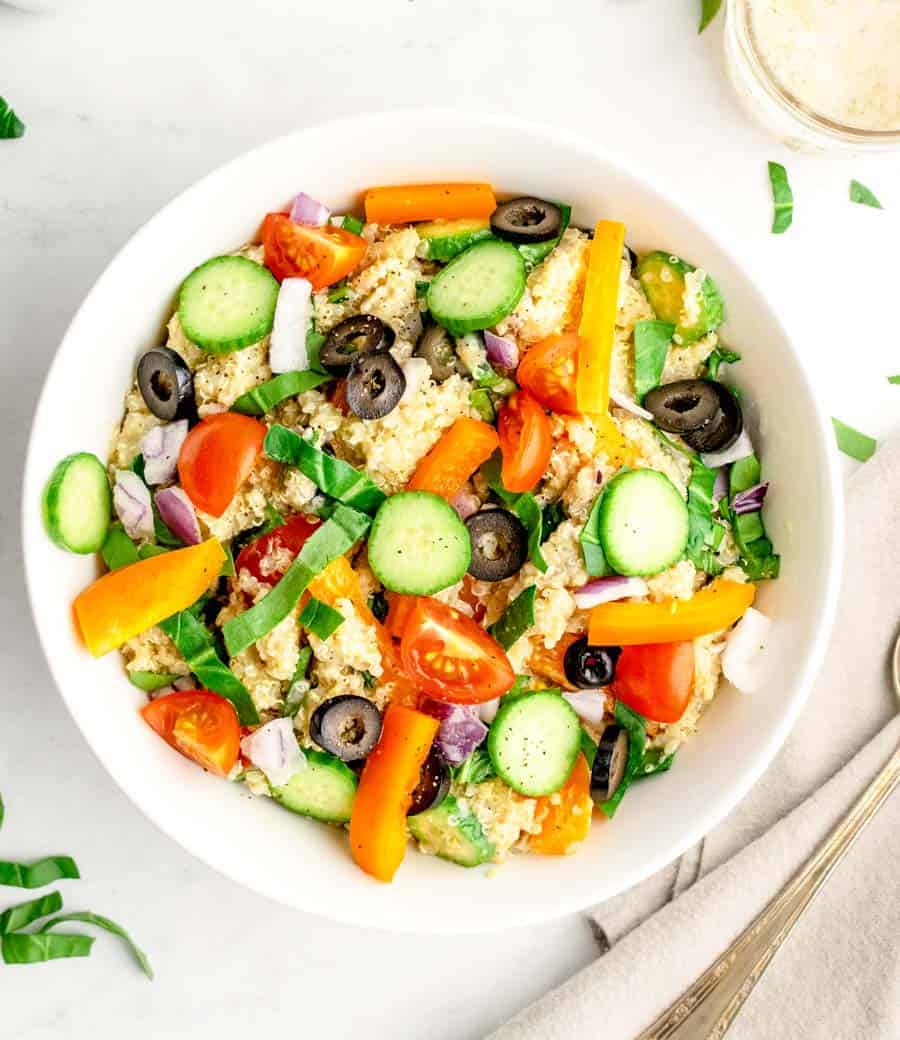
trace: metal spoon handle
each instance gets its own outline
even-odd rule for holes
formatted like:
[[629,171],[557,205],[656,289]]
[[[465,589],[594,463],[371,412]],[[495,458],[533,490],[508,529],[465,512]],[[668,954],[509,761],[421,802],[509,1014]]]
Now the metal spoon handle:
[[886,765],[869,785],[840,824],[836,827],[801,870],[700,977],[635,1040],[721,1040],[768,965],[803,912],[839,862],[900,781],[900,750],[898,746]]

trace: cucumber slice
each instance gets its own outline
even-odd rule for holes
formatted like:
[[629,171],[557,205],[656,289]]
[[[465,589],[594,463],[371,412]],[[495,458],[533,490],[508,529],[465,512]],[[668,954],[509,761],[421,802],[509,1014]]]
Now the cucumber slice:
[[503,700],[489,732],[487,746],[491,761],[497,773],[515,792],[532,797],[549,795],[559,790],[568,779],[581,746],[581,727],[577,713],[558,692],[544,691]]
[[495,855],[495,847],[488,839],[477,817],[469,810],[462,808],[455,796],[449,795],[437,806],[409,818],[408,823],[410,833],[425,851],[464,867],[474,867],[489,861]]
[[618,474],[606,486],[600,506],[598,525],[600,542],[607,562],[618,573],[630,576],[654,575],[670,567],[683,556],[687,543],[689,528],[689,516],[686,502],[668,477],[659,471],[648,469],[640,469]]
[[313,749],[304,749],[307,765],[296,773],[286,784],[272,788],[272,796],[281,805],[293,812],[325,822],[342,824],[349,822],[357,786],[357,776],[342,762],[332,755]]
[[466,572],[471,561],[471,546],[467,529],[456,511],[446,500],[431,492],[414,491],[399,493],[387,499],[380,507],[373,522],[368,543],[368,560],[373,573],[388,590],[413,595],[430,595],[458,582]]
[[723,323],[725,315],[724,301],[716,285],[707,274],[691,300],[685,300],[686,275],[693,273],[697,268],[678,257],[659,250],[643,256],[636,268],[636,274],[658,319],[676,324],[674,335],[676,342],[685,345],[696,341]]
[[526,281],[526,270],[524,258],[512,243],[491,239],[476,243],[449,263],[431,282],[427,296],[428,307],[435,320],[455,336],[491,327],[514,310],[524,292]]
[[224,256],[211,259],[191,272],[183,282],[179,298],[179,318],[187,338],[208,352],[216,354],[229,352],[249,346],[261,340],[271,331],[279,289],[278,282],[267,268],[243,256]]
[[493,237],[488,219],[478,219],[437,220],[417,225],[416,229],[424,244],[424,259],[448,262],[480,240]]
[[45,488],[42,505],[45,526],[51,539],[60,547],[73,553],[88,554],[97,552],[102,548],[110,525],[111,513],[111,492],[105,467],[95,455],[88,453],[76,453],[66,457],[55,467]]

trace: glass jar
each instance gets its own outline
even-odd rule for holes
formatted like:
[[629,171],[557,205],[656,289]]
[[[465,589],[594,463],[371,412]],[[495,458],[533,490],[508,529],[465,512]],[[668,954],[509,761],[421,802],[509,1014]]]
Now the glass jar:
[[725,33],[726,62],[730,78],[741,102],[751,116],[790,146],[803,151],[838,154],[859,154],[900,148],[900,0],[728,0]]

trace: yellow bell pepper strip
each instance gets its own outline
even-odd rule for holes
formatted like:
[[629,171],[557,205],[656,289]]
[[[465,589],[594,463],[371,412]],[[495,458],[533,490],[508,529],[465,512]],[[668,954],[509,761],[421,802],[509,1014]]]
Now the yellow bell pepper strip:
[[491,185],[482,183],[436,183],[432,184],[392,186],[372,188],[365,193],[364,203],[367,223],[391,224],[440,219],[451,220],[466,218],[489,217],[496,207],[496,201]]
[[596,434],[596,447],[598,452],[606,455],[610,463],[617,468],[634,465],[638,457],[638,453],[634,445],[622,432],[609,414],[605,413],[592,416]]
[[358,866],[378,880],[390,882],[404,857],[407,845],[407,814],[413,791],[419,782],[421,768],[429,752],[439,726],[438,720],[413,709],[391,702],[385,711],[381,736],[378,743],[366,760],[353,805],[349,831],[352,855]]
[[544,813],[540,831],[530,837],[529,850],[546,855],[565,855],[586,838],[591,826],[593,803],[590,792],[590,770],[584,756],[579,754],[568,780],[556,794],[537,798],[536,817]]
[[688,640],[729,627],[741,617],[754,601],[756,588],[753,584],[717,579],[687,600],[672,599],[659,602],[612,602],[593,607],[589,619],[589,642],[593,645],[614,645],[625,646],[666,643]]
[[624,224],[614,221],[598,221],[591,245],[580,324],[578,331],[584,342],[579,352],[576,390],[578,410],[583,414],[598,415],[604,414],[608,411],[610,369],[618,302],[619,285],[625,232]]
[[99,657],[120,646],[129,639],[188,607],[205,593],[218,576],[226,556],[219,542],[212,538],[199,544],[141,560],[105,574],[75,598],[74,613],[86,646],[93,656]]

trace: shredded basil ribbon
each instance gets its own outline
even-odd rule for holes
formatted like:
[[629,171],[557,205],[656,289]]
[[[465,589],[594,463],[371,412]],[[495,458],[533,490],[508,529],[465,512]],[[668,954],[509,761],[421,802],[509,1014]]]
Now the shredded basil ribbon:
[[518,246],[519,251],[525,261],[526,271],[529,272],[547,257],[558,244],[569,225],[571,217],[571,206],[561,203],[557,203],[561,216],[561,224],[559,234],[554,238],[543,242],[523,244]]
[[52,892],[44,896],[12,906],[0,913],[0,935],[17,931],[38,919],[57,912],[62,909],[63,901],[59,892]]
[[154,977],[154,972],[147,956],[134,941],[128,932],[121,926],[107,917],[89,912],[76,912],[62,914],[43,924],[39,930],[32,938],[44,937],[49,938],[59,933],[52,933],[51,929],[65,922],[74,921],[88,924],[101,928],[123,940],[138,963],[144,973],[152,981]]
[[484,422],[493,423],[496,418],[495,410],[488,390],[483,388],[476,388],[471,391],[470,396],[470,404],[478,412],[479,416]]
[[23,136],[25,132],[25,125],[5,100],[0,96],[0,139],[8,139],[19,138]]
[[861,462],[865,462],[873,456],[877,448],[877,440],[849,426],[836,418],[832,418],[839,450],[850,457]]
[[[773,552],[772,543],[766,535],[762,512],[737,515],[732,512],[729,505],[723,502],[719,507],[731,524],[733,537],[740,551],[740,564],[750,580],[756,581],[776,578],[780,571],[780,557]],[[761,467],[756,455],[751,455],[734,463],[731,467],[729,478],[729,497],[732,501],[735,496],[759,483],[761,478]]]
[[535,608],[536,587],[532,585],[521,592],[507,607],[503,614],[489,629],[490,634],[506,651],[535,624]]
[[580,733],[581,747],[581,751],[587,762],[588,768],[592,770],[594,761],[598,749],[598,745],[582,726]]
[[773,235],[785,232],[791,226],[793,214],[793,195],[788,179],[787,171],[783,165],[769,161],[768,167],[773,199],[774,211],[772,230]]
[[300,615],[299,620],[300,625],[323,641],[327,640],[345,620],[342,614],[330,606],[311,596]]
[[61,879],[78,879],[80,875],[77,865],[70,856],[50,856],[30,864],[23,864],[7,861],[0,861],[0,885],[30,889],[42,887]]
[[327,374],[310,369],[302,371],[292,371],[283,373],[264,383],[259,385],[237,398],[231,407],[232,411],[253,416],[260,416],[266,414],[287,398],[299,395],[330,381],[333,377]]
[[719,369],[722,364],[731,364],[741,360],[741,354],[720,345],[715,347],[707,358],[703,370],[703,378],[714,381],[718,379],[718,375]]
[[364,222],[358,218],[352,215],[345,215],[343,218],[342,225],[343,229],[348,231],[358,236],[361,235],[364,228]]
[[151,693],[174,683],[180,676],[173,673],[157,673],[137,670],[128,672],[128,679],[134,686],[146,693]]
[[600,542],[599,531],[599,523],[601,504],[604,492],[602,490],[595,499],[585,524],[579,536],[586,571],[590,577],[602,577],[611,573],[611,569],[608,564]]
[[887,377],[887,381],[891,384],[896,385],[900,384],[900,375],[893,375]]
[[260,720],[255,706],[247,689],[218,656],[212,636],[206,626],[188,609],[161,621],[160,628],[172,639],[191,671],[196,676],[203,686],[230,701],[235,708],[240,723],[245,726],[258,724]]
[[713,520],[713,493],[716,476],[716,471],[704,465],[700,458],[693,458],[692,463],[692,474],[688,489],[687,505],[689,521],[689,532],[685,555],[699,569],[711,574],[721,573],[722,567],[714,555],[717,544],[716,525]]
[[138,549],[120,524],[113,524],[109,529],[101,550],[101,555],[108,569],[112,571],[139,561]]
[[868,206],[873,208],[884,209],[880,202],[871,190],[857,180],[853,179],[850,183],[849,197],[851,202]]
[[245,612],[227,621],[223,628],[225,643],[230,655],[235,656],[270,631],[292,611],[312,579],[339,556],[344,555],[369,529],[371,518],[344,505],[338,505],[331,516],[311,535],[280,581],[258,602]]
[[476,748],[459,766],[450,768],[454,779],[458,784],[480,784],[496,776],[489,754],[485,748]]
[[359,512],[374,514],[385,499],[385,494],[369,477],[345,461],[330,456],[294,432],[280,425],[274,425],[269,429],[264,442],[264,450],[271,459],[283,464],[295,466],[323,492]]
[[628,755],[624,775],[618,787],[609,799],[603,802],[599,807],[607,817],[612,818],[628,788],[638,774],[643,759],[646,742],[646,724],[643,717],[629,708],[619,700],[615,703],[615,719],[628,733]]
[[21,933],[4,934],[0,940],[0,950],[5,964],[25,964],[42,963],[50,960],[83,957],[89,956],[94,941],[94,937],[77,934],[43,933],[32,934]]
[[527,492],[519,494],[507,491],[502,484],[500,454],[496,453],[482,466],[482,473],[491,489],[520,520],[525,527],[528,535],[528,546],[529,558],[536,568],[542,572],[546,572],[547,564],[541,551],[541,545],[543,541],[543,516],[541,508],[533,494]]
[[697,33],[702,33],[708,26],[715,17],[721,6],[722,0],[701,0],[701,19]]
[[637,401],[641,402],[645,394],[659,385],[675,327],[673,323],[657,320],[641,320],[634,325],[634,371],[635,393]]

